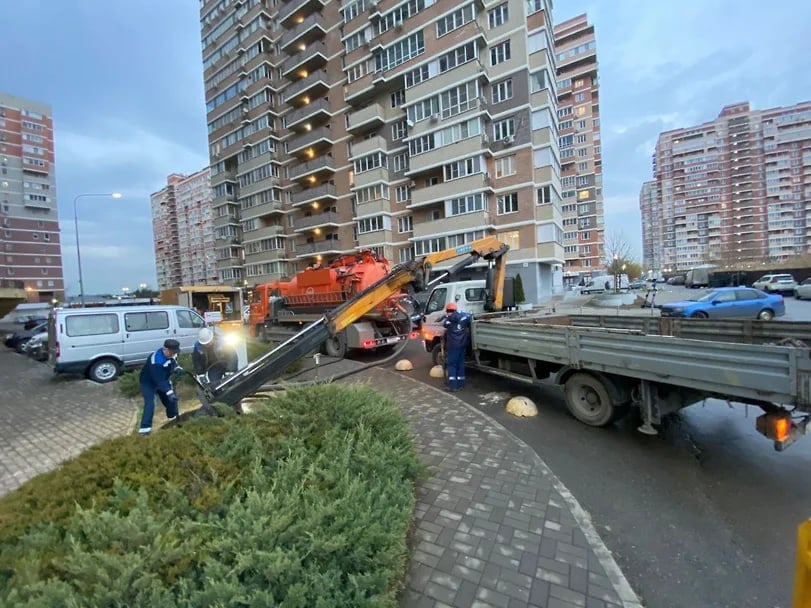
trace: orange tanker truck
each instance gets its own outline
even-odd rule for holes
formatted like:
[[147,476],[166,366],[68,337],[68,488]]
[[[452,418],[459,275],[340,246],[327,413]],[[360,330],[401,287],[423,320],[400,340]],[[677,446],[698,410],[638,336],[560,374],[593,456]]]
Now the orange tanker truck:
[[[365,249],[356,253],[341,256],[324,267],[312,266],[299,273],[291,281],[279,281],[258,285],[253,290],[249,319],[251,334],[267,340],[281,341],[300,331],[303,326],[321,318],[324,313],[337,307],[388,275],[392,269],[385,258]],[[412,325],[411,301],[404,293],[390,298],[338,333],[325,341],[321,349],[324,354],[335,357],[343,357],[349,349],[389,350],[397,343],[409,337]]]

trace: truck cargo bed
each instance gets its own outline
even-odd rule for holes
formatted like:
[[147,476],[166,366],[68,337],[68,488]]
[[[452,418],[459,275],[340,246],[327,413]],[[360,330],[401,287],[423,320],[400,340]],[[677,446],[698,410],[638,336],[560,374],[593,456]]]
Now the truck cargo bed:
[[596,317],[574,315],[536,318],[498,318],[475,320],[472,333],[473,346],[484,360],[489,352],[519,359],[530,359],[547,364],[553,370],[569,367],[596,371],[623,377],[672,385],[735,400],[795,405],[806,411],[811,411],[811,360],[808,349],[765,344],[792,335],[811,337],[811,324],[801,324],[804,328],[791,327],[793,323],[733,321],[675,322],[683,320],[633,317]]

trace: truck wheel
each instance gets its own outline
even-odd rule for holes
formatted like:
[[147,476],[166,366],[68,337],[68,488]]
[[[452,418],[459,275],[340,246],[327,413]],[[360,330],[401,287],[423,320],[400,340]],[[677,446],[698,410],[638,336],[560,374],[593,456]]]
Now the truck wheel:
[[92,363],[88,369],[87,374],[88,378],[98,383],[106,383],[115,379],[119,374],[120,370],[120,366],[119,362],[111,358],[103,358]]
[[589,373],[575,373],[566,380],[564,390],[567,407],[572,415],[580,421],[590,426],[601,427],[609,424],[626,414],[629,409],[623,404],[613,404],[608,391],[601,380]]
[[433,365],[441,365],[444,367],[445,362],[444,353],[443,349],[441,344],[437,342],[431,349],[431,353],[432,361]]
[[327,339],[323,344],[323,352],[328,356],[340,359],[345,357],[347,350],[346,339],[344,333],[340,333]]

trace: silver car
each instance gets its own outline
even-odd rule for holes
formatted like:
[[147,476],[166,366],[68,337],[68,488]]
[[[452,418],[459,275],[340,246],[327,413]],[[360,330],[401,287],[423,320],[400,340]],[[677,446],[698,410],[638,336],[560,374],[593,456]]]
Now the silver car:
[[805,298],[811,299],[811,278],[806,279],[796,286],[794,290],[794,297],[798,300]]
[[768,274],[763,276],[753,283],[752,287],[759,289],[768,293],[793,293],[797,285],[791,274]]

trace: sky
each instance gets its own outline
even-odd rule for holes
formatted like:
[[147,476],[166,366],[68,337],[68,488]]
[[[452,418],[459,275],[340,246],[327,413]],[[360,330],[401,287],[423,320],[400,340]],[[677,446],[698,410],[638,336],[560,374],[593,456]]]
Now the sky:
[[[51,104],[55,121],[56,175],[66,289],[70,295],[79,292],[73,219],[74,199],[78,194],[122,192],[124,198],[80,198],[78,212],[83,275],[86,293],[120,293],[124,286],[134,291],[141,282],[156,286],[149,194],[163,188],[168,173],[193,173],[208,164],[199,25],[199,3],[188,0],[139,0],[135,2],[100,0],[2,0],[0,11],[0,91]],[[642,183],[652,177],[651,158],[659,132],[712,120],[725,105],[748,100],[754,109],[788,105],[811,99],[811,70],[807,69],[811,34],[811,3],[789,0],[765,4],[751,0],[683,0],[679,3],[647,0],[557,0],[552,11],[556,23],[586,11],[596,30],[599,71],[606,230],[624,239],[637,259],[641,257],[641,231],[637,197]]]

